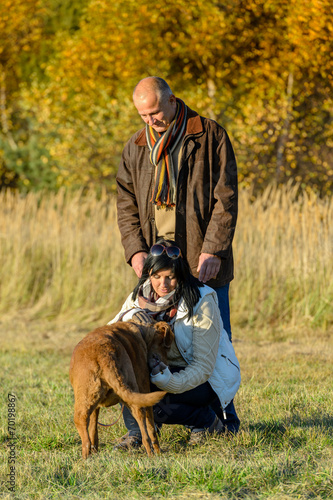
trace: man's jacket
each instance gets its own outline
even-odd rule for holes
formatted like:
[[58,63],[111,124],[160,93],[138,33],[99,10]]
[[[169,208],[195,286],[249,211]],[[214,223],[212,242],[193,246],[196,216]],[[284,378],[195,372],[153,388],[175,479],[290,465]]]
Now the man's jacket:
[[[186,256],[194,276],[198,277],[197,269],[200,253],[209,253],[221,257],[221,267],[216,279],[210,280],[207,284],[214,287],[223,286],[233,279],[233,263],[232,242],[236,225],[238,201],[236,160],[230,140],[225,130],[214,121],[200,116],[195,112],[187,108],[187,125],[183,140],[177,183],[175,243],[181,248],[182,253]],[[149,248],[156,242],[156,230],[154,216],[154,207],[151,201],[155,171],[149,159],[149,151],[144,128],[132,136],[125,146],[116,179],[118,195],[117,202],[118,222],[126,259],[129,264],[134,254],[141,251],[149,252]]]

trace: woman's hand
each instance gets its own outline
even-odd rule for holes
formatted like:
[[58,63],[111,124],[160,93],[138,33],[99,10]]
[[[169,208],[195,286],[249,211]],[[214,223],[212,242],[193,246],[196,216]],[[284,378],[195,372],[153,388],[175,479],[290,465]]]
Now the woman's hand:
[[172,375],[168,367],[162,362],[161,362],[155,367],[154,367],[150,375],[150,381],[160,389],[164,390],[164,388],[169,382]]
[[147,313],[143,310],[140,310],[133,314],[132,318],[131,318],[133,322],[139,323],[145,325],[149,325],[153,323],[154,323],[154,321],[152,317]]
[[152,375],[155,375],[159,373],[163,373],[163,371],[168,367],[161,361],[160,360],[159,364],[154,367],[151,372]]

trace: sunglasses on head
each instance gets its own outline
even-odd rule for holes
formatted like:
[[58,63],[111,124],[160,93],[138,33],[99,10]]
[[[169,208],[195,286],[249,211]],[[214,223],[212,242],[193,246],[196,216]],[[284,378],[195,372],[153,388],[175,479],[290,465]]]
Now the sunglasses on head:
[[152,256],[156,257],[161,255],[165,252],[169,258],[174,259],[181,257],[181,251],[179,247],[173,246],[167,247],[161,244],[156,244],[151,247],[150,252]]

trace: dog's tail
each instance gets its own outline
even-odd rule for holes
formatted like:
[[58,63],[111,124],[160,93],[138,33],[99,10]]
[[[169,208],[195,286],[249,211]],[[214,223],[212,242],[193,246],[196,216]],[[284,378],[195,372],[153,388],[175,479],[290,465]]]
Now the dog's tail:
[[149,393],[143,393],[133,392],[129,390],[122,391],[121,397],[125,404],[134,405],[141,407],[148,407],[153,406],[159,402],[166,394],[166,391],[157,391]]
[[153,406],[159,402],[167,393],[166,391],[156,391],[149,393],[145,393],[137,392],[127,385],[117,367],[116,363],[114,363],[111,371],[105,374],[106,380],[109,385],[114,391],[121,400],[127,405],[134,405],[140,407],[149,407]]

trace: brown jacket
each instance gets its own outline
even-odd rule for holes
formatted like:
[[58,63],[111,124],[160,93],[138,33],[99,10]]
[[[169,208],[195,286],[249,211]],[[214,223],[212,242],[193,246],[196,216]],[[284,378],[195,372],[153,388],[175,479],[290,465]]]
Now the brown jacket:
[[[198,277],[197,268],[200,253],[208,253],[216,255],[222,259],[220,271],[216,279],[210,280],[207,284],[214,287],[225,285],[233,279],[233,265],[232,242],[236,226],[238,202],[237,179],[237,166],[232,146],[226,131],[214,121],[200,116],[195,112],[187,108],[187,128],[184,136],[177,185],[176,220],[175,241],[187,258],[193,274]],[[151,202],[154,176],[154,168],[149,159],[149,152],[144,128],[132,136],[125,146],[117,176],[118,200],[117,198],[118,222],[127,261],[130,263],[133,254],[142,251],[148,251],[156,239],[154,208]]]

